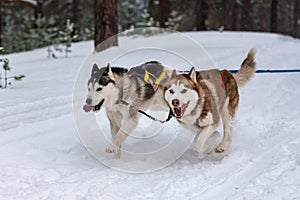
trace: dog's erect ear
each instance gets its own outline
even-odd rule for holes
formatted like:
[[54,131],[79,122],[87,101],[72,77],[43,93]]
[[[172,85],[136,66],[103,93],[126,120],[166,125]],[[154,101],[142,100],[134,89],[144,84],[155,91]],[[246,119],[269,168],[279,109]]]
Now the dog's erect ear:
[[194,67],[192,67],[189,73],[189,77],[195,82],[197,82],[196,76],[196,72]]
[[108,76],[111,78],[109,79],[115,80],[112,70],[109,63],[108,62],[107,69],[106,69]]
[[109,69],[109,63],[103,72],[103,75],[108,75]]
[[91,72],[93,74],[99,72],[99,69],[97,64],[94,64]]
[[172,72],[171,77],[175,77],[177,74],[176,70],[174,69]]

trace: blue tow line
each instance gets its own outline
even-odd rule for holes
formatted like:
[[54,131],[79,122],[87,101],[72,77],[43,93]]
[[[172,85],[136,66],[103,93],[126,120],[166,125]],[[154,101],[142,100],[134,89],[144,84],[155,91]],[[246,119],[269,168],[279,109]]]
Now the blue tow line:
[[[256,70],[255,73],[296,73],[300,72],[300,69],[289,69],[283,70],[285,69],[273,70],[268,69],[264,70]],[[228,70],[233,73],[239,72],[238,71],[238,70]]]

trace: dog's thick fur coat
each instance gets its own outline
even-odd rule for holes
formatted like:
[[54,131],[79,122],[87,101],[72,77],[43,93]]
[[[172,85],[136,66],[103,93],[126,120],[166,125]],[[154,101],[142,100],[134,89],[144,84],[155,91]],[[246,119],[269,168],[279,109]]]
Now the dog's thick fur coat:
[[254,58],[256,52],[255,49],[251,49],[248,54],[246,59],[242,63],[238,73],[232,73],[226,70],[220,70],[196,71],[193,67],[188,74],[177,74],[175,70],[173,72],[164,89],[164,99],[172,110],[178,122],[184,127],[195,132],[196,136],[194,141],[196,149],[202,156],[212,151],[207,146],[206,142],[208,139],[216,141],[220,134],[216,131],[220,123],[220,117],[222,120],[224,134],[222,140],[214,150],[214,151],[219,153],[227,150],[231,144],[232,136],[232,128],[231,124],[239,103],[239,97],[238,88],[244,86],[254,75],[256,69],[256,65]]
[[[138,122],[138,110],[147,110],[153,105],[159,105],[163,106],[167,109],[168,107],[163,100],[163,90],[160,84],[168,79],[168,77],[165,73],[165,69],[159,62],[151,61],[134,68],[128,71],[127,69],[107,66],[99,69],[97,65],[94,65],[91,73],[91,77],[88,82],[88,87],[89,93],[86,100],[86,104],[83,108],[85,112],[97,111],[104,107],[110,122],[110,126],[112,139],[112,143],[104,150],[108,153],[112,153],[116,154],[116,157],[119,157],[120,149],[121,144],[125,139],[135,128]],[[165,76],[159,78],[159,84],[156,78],[161,74]],[[148,73],[147,80],[143,74],[147,72]]]

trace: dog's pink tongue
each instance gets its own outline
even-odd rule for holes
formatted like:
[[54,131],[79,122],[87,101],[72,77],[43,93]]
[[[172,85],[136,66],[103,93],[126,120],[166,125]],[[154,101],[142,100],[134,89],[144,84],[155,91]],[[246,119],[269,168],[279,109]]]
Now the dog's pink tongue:
[[90,106],[86,104],[83,106],[83,110],[86,112],[90,112],[93,108],[93,106]]
[[181,117],[181,108],[174,108],[174,112],[176,117]]

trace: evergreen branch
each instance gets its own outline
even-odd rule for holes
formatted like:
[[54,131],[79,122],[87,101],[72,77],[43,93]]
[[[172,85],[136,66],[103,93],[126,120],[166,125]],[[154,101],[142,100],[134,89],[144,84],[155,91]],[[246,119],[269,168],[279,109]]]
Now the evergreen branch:
[[11,79],[15,79],[17,81],[22,80],[20,79],[25,78],[25,75],[22,75],[18,76],[11,76],[4,78],[6,77],[0,77],[0,80],[3,80],[8,79],[6,80]]
[[20,75],[18,76],[14,76],[15,81],[21,81],[24,77],[25,79],[25,75]]

